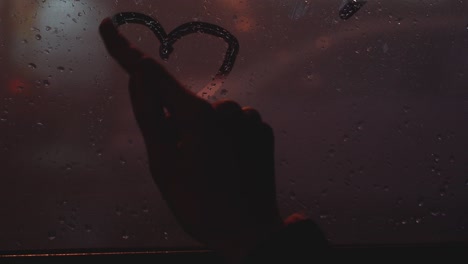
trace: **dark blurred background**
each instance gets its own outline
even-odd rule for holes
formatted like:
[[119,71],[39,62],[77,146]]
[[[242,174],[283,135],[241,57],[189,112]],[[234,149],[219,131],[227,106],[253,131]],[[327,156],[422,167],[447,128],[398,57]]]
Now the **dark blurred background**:
[[[141,138],[132,116],[126,88],[128,77],[108,55],[98,34],[98,25],[103,18],[124,11],[137,11],[156,17],[168,32],[179,25],[191,21],[205,21],[224,27],[236,36],[240,43],[240,52],[232,72],[224,84],[207,99],[212,101],[227,98],[257,108],[274,129],[276,137],[276,166],[279,202],[284,216],[300,210],[318,222],[334,245],[363,245],[468,242],[468,77],[468,2],[451,0],[369,1],[347,21],[339,18],[339,9],[343,0],[190,0],[155,1],[91,0],[1,0],[0,5],[0,148],[1,173],[0,180],[0,249],[5,251],[92,248],[196,248],[201,247],[182,231],[167,208],[149,174]],[[223,41],[209,35],[193,34],[177,42],[169,62],[163,62],[174,75],[195,92],[202,90],[216,72],[223,58],[226,46]],[[125,25],[120,28],[138,46],[153,56],[158,57],[159,43],[149,30],[139,25]]]

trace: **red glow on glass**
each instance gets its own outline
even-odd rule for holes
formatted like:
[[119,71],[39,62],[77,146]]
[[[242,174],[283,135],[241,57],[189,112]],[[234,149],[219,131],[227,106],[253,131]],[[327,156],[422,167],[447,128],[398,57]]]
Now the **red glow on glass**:
[[8,86],[8,90],[10,93],[11,94],[25,94],[25,95],[29,93],[29,90],[26,84],[26,83],[19,79],[11,79],[9,82]]

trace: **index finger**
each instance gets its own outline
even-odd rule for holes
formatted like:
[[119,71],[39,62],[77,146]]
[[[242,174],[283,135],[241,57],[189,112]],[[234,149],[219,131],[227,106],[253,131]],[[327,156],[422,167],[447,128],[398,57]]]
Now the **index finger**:
[[107,50],[112,57],[130,74],[135,70],[137,65],[144,56],[144,53],[135,47],[118,31],[111,18],[105,18],[101,23],[99,27],[99,31],[104,43]]
[[[132,45],[118,30],[110,18],[106,18],[101,23],[99,29],[105,45],[110,55],[132,76],[136,71],[141,71],[142,76],[145,81],[144,86],[156,89],[160,98],[154,98],[154,92],[152,97],[148,91],[141,91],[156,100],[159,100],[172,116],[174,120],[178,120],[182,127],[191,126],[211,112],[211,104],[185,88],[155,60],[146,57],[144,53]],[[131,89],[143,89],[143,87],[134,87]]]

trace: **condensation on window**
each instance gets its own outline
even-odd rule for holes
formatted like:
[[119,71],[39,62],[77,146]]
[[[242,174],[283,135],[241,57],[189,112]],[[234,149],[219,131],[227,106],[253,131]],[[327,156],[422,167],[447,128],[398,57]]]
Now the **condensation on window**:
[[[200,246],[181,230],[160,195],[149,174],[140,134],[133,119],[126,88],[128,77],[108,55],[98,34],[100,20],[119,12],[134,11],[155,17],[169,31],[186,22],[199,21],[219,25],[235,35],[241,45],[232,73],[207,99],[211,101],[226,98],[255,107],[274,129],[276,141],[276,176],[279,204],[283,216],[301,211],[320,224],[332,244],[384,244],[448,242],[466,241],[468,220],[468,163],[467,140],[468,94],[467,85],[468,53],[468,3],[464,1],[360,1],[360,6],[350,6],[358,1],[267,0],[122,1],[62,0],[1,0],[0,5],[0,84],[0,159],[3,165],[0,180],[0,203],[3,213],[0,229],[2,250],[135,247],[180,248]],[[166,63],[159,58],[159,43],[151,31],[140,25],[127,24],[119,28],[137,46],[160,61],[191,90],[198,93],[209,83],[222,63],[227,46],[221,39],[205,34],[191,34],[174,43],[174,51]]]

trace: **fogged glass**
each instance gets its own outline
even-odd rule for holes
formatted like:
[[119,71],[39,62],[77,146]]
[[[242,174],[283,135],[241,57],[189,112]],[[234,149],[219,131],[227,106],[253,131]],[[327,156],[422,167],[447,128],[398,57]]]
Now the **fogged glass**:
[[[1,0],[0,5],[0,84],[0,156],[1,164],[0,191],[0,246],[1,250],[92,248],[186,248],[201,246],[182,231],[167,207],[149,173],[142,140],[132,115],[127,90],[128,75],[108,56],[98,33],[98,25],[103,18],[124,11],[140,12],[158,19],[168,32],[181,24],[192,21],[209,22],[223,27],[236,36],[240,44],[240,51],[231,74],[207,99],[211,101],[228,98],[258,109],[274,129],[276,140],[276,166],[279,204],[283,217],[295,212],[302,212],[314,219],[323,229],[332,244],[426,243],[467,241],[468,202],[468,92],[467,88],[468,52],[468,1],[368,1],[347,16],[340,16],[340,9],[351,1],[311,0],[124,1],[60,0]],[[151,31],[140,25],[128,24],[119,28],[137,46],[160,61],[191,90],[198,93],[210,82],[221,64],[227,47],[224,41],[206,34],[191,34],[175,43],[173,52],[167,62],[159,58],[159,43]]]

